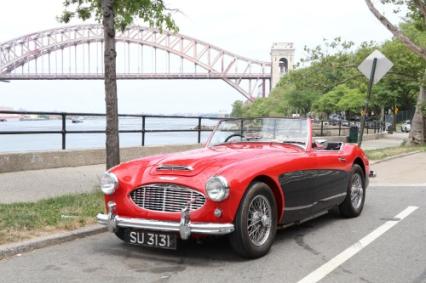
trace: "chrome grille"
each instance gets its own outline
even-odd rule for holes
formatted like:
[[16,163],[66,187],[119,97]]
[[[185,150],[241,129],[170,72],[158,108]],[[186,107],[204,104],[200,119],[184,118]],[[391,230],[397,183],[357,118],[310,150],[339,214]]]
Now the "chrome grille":
[[172,184],[151,184],[149,185],[143,186],[131,192],[130,195],[135,204],[142,208],[155,211],[172,212],[180,212],[187,203],[191,201],[190,210],[191,211],[201,208],[205,202],[205,198],[203,194],[189,188]]

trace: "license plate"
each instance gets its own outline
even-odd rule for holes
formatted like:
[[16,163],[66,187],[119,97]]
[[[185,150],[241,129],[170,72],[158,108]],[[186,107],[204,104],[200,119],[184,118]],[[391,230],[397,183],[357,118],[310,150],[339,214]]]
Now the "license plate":
[[159,232],[153,231],[138,230],[128,229],[126,235],[126,241],[131,244],[149,247],[159,248],[166,249],[177,249],[177,238],[176,234]]

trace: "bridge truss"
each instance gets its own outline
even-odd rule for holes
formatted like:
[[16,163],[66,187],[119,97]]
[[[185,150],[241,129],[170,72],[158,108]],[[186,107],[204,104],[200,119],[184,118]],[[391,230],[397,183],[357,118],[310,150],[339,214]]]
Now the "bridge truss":
[[[117,79],[222,79],[249,100],[253,100],[258,96],[265,96],[270,89],[271,75],[271,63],[251,59],[237,55],[208,43],[180,34],[176,34],[165,32],[161,33],[155,29],[136,26],[132,26],[122,32],[117,32],[116,36],[117,54]],[[26,35],[0,44],[0,80],[80,80],[103,79],[103,29],[101,25],[91,24],[62,27]]]

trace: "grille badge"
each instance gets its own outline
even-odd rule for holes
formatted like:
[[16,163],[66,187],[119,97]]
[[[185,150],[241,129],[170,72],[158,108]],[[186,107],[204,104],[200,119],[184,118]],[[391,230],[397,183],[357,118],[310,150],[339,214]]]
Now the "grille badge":
[[173,180],[177,179],[177,177],[169,176],[160,176],[159,178],[163,180]]

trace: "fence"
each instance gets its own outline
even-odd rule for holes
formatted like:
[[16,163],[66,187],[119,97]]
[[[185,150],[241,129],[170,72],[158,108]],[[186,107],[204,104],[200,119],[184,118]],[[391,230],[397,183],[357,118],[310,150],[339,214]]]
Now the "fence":
[[[313,136],[349,136],[349,131],[351,127],[359,127],[361,122],[357,121],[341,121],[343,120],[335,121],[315,121],[314,119],[313,126]],[[378,133],[383,132],[384,128],[384,122],[375,120],[365,121],[365,134],[374,133]]]
[[[196,116],[174,115],[153,115],[131,114],[119,114],[119,118],[135,118],[139,119],[139,124],[137,129],[120,129],[118,133],[136,133],[141,135],[140,145],[146,146],[146,137],[148,133],[184,133],[197,132],[197,143],[201,143],[202,132],[211,132],[214,126],[207,126],[202,123],[206,120],[219,120],[224,118],[222,117]],[[67,147],[67,135],[74,134],[105,134],[106,130],[71,130],[67,129],[67,121],[74,117],[76,122],[79,122],[78,117],[101,117],[105,118],[106,114],[92,113],[56,112],[15,111],[4,111],[0,110],[0,114],[16,115],[15,120],[20,116],[29,115],[36,115],[40,117],[50,118],[55,117],[60,119],[60,128],[56,130],[26,130],[28,129],[11,131],[0,130],[0,135],[46,135],[57,134],[61,136],[61,147],[64,151]],[[359,126],[359,122],[349,121],[323,121],[313,120],[313,136],[348,136],[350,126]],[[148,127],[147,118],[170,119],[189,119],[195,121],[195,126],[191,128],[167,128],[153,129]],[[366,133],[372,132],[377,133],[382,131],[383,127],[383,123],[376,121],[368,121],[366,124]]]
[[[129,129],[119,130],[119,133],[141,133],[141,145],[145,146],[147,133],[167,133],[190,132],[197,132],[197,143],[201,143],[201,133],[212,131],[213,127],[203,127],[203,120],[215,120],[224,119],[219,117],[197,116],[171,115],[159,115],[125,114],[118,114],[119,118],[136,118],[140,119],[140,129]],[[36,130],[4,131],[0,131],[0,135],[26,135],[33,134],[37,135],[48,134],[57,134],[61,135],[62,149],[65,150],[67,146],[67,135],[72,134],[105,134],[106,130],[68,130],[66,120],[72,117],[106,117],[106,114],[92,113],[62,112],[46,112],[24,111],[0,111],[0,114],[29,115],[35,115],[49,117],[60,117],[61,123],[61,130]],[[147,124],[146,122],[147,118],[172,119],[190,119],[196,121],[197,125],[190,129],[147,129]],[[74,120],[79,122],[79,118]]]

